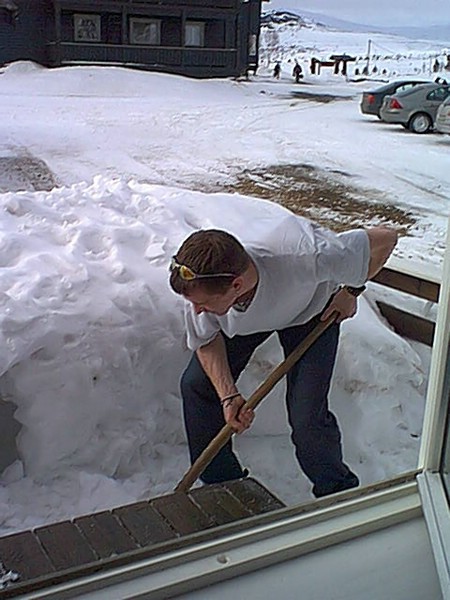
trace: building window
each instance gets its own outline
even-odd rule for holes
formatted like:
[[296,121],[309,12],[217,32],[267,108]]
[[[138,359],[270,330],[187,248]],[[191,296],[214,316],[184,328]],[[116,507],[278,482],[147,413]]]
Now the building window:
[[19,9],[16,3],[11,0],[0,0],[0,21],[4,21],[9,24],[13,24],[18,17],[19,13]]
[[185,28],[185,46],[200,47],[204,47],[205,31],[205,26],[204,22],[187,21]]
[[161,23],[159,20],[140,18],[130,18],[130,41],[132,44],[153,45],[160,45],[161,41]]
[[101,42],[101,19],[100,15],[84,14],[76,14],[73,16],[74,20],[74,40],[78,42]]

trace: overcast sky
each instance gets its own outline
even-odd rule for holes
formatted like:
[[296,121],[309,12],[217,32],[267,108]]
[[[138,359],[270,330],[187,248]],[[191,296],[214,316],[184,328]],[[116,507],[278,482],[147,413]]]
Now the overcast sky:
[[302,9],[357,23],[400,27],[405,26],[444,24],[450,23],[450,0],[380,0],[369,2],[362,0],[308,0],[271,0],[263,4],[263,10],[293,9],[300,13]]

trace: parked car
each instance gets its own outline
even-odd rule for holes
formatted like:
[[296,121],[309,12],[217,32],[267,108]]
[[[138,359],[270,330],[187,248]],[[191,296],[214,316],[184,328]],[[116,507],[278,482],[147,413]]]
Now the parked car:
[[435,123],[435,127],[438,132],[443,133],[450,134],[450,95],[439,107],[437,113]]
[[380,112],[380,116],[382,120],[388,123],[400,124],[414,133],[426,133],[431,130],[434,126],[437,111],[440,105],[446,98],[450,96],[450,86],[447,84],[429,83],[416,86],[412,88],[394,95],[385,97]]
[[415,86],[420,84],[429,83],[429,81],[421,80],[397,80],[375,89],[371,91],[363,92],[362,98],[360,104],[360,109],[363,114],[374,115],[380,117],[379,113],[383,100],[386,95],[393,95],[401,91],[404,91],[410,89]]

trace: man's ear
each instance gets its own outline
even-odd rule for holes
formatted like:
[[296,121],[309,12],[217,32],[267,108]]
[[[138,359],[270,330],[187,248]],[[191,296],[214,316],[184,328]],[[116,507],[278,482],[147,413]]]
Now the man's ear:
[[231,285],[231,286],[236,293],[242,292],[241,291],[243,287],[243,277],[241,276],[237,276],[233,281]]

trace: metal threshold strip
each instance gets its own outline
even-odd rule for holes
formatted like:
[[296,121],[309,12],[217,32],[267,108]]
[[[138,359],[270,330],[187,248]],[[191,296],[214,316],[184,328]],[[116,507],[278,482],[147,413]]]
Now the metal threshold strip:
[[397,479],[331,497],[309,504],[310,508],[302,507],[278,510],[274,513],[249,520],[247,528],[234,531],[227,526],[217,529],[214,537],[203,541],[199,538],[185,548],[175,549],[156,557],[140,558],[136,556],[132,562],[115,567],[112,563],[109,569],[102,569],[93,574],[65,583],[15,597],[25,600],[40,599],[52,599],[105,600],[113,597],[125,600],[173,598],[180,594],[231,578],[392,526],[422,516],[422,507],[414,472]]

